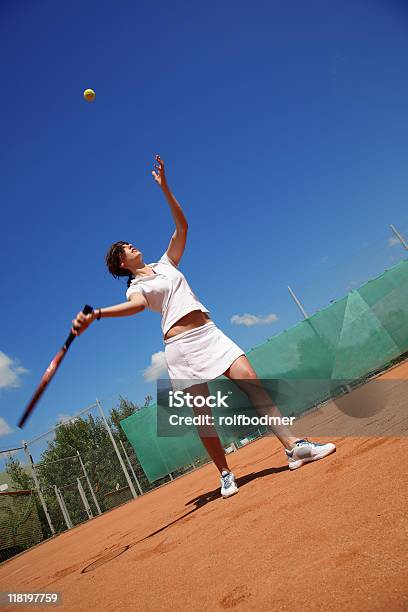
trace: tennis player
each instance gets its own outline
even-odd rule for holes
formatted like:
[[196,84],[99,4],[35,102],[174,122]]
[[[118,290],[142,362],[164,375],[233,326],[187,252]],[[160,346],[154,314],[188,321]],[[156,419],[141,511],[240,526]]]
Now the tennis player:
[[[190,381],[191,386],[183,388],[195,396],[200,395],[205,397],[209,394],[207,382],[223,375],[235,382],[245,393],[259,414],[278,417],[282,416],[263,387],[243,350],[222,332],[211,319],[209,311],[197,298],[178,266],[186,245],[188,224],[181,207],[168,186],[163,159],[156,155],[152,176],[161,189],[169,205],[175,224],[175,230],[167,249],[158,262],[146,264],[140,251],[129,242],[123,241],[113,243],[106,256],[106,263],[110,273],[115,277],[128,277],[127,301],[116,305],[96,309],[90,314],[77,313],[72,330],[78,336],[96,319],[136,315],[147,308],[161,313],[161,322],[168,372],[174,389],[183,387],[180,381]],[[290,470],[297,469],[306,463],[318,460],[335,451],[335,444],[320,444],[303,439],[296,438],[287,426],[277,425],[271,428],[284,447]],[[198,432],[207,451],[221,474],[221,496],[228,497],[238,492],[234,474],[230,471],[222,445],[214,428],[198,427]]]

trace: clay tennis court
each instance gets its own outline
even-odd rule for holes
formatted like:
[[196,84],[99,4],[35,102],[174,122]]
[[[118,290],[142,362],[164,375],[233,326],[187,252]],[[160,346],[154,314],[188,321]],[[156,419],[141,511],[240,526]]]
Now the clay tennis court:
[[[319,411],[338,428],[339,436],[330,438],[337,444],[337,453],[293,472],[288,470],[284,454],[275,438],[263,438],[228,456],[241,490],[239,494],[227,500],[220,499],[217,473],[213,465],[208,465],[138,499],[85,523],[0,565],[0,590],[35,592],[62,592],[62,610],[294,610],[408,610],[408,555],[406,518],[408,503],[408,430],[406,382],[408,378],[408,366],[406,362],[381,376],[381,380],[394,381],[395,401],[377,414],[356,420],[355,437],[341,437],[344,415],[335,406],[327,405]],[[402,437],[384,436],[396,418]],[[319,414],[313,413],[302,420],[302,429],[317,419]],[[373,422],[380,437],[371,436]]]

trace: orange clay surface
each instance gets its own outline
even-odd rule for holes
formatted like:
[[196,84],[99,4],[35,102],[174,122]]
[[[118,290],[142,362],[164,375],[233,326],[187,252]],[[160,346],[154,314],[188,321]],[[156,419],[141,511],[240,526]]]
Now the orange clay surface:
[[[35,592],[62,592],[63,603],[59,610],[135,610],[139,611],[286,610],[408,611],[408,546],[407,542],[408,420],[405,409],[405,429],[401,437],[363,437],[364,431],[357,431],[354,437],[336,436],[337,453],[290,473],[279,443],[275,438],[263,438],[228,456],[235,474],[241,491],[225,501],[219,496],[218,475],[214,467],[209,465],[42,544],[0,566],[0,590]],[[384,374],[387,379],[408,379],[408,362]],[[378,423],[391,417],[381,414],[374,415]],[[322,410],[328,413],[335,409],[329,405]],[[306,427],[308,416],[302,422]]]

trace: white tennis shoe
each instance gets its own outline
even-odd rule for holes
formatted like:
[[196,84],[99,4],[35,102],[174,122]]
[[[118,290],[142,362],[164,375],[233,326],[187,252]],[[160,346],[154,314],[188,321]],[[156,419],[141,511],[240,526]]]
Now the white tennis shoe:
[[285,449],[286,455],[288,459],[289,469],[294,470],[309,462],[315,461],[323,458],[336,451],[336,446],[332,443],[321,444],[309,441],[305,439],[296,440],[295,447],[291,450]]
[[221,475],[220,482],[221,480],[221,494],[224,499],[238,493],[239,490],[236,484],[234,473],[224,470]]

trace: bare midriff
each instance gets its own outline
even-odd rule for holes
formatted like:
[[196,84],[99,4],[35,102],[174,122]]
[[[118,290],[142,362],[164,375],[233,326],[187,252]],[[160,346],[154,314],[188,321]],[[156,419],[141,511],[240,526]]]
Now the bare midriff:
[[186,331],[199,327],[205,324],[210,320],[211,320],[208,314],[203,312],[200,310],[194,310],[181,318],[168,330],[164,337],[165,340],[175,336]]

